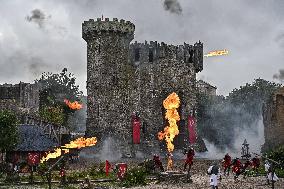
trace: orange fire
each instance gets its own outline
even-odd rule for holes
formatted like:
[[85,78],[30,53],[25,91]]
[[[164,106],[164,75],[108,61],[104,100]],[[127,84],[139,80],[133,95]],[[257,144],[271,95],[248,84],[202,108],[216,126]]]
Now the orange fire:
[[[177,109],[180,105],[180,100],[178,96],[174,91],[173,93],[168,96],[163,102],[163,105],[166,110],[166,114],[165,117],[168,121],[169,122],[169,126],[167,126],[164,128],[164,132],[162,132],[162,131],[158,133],[158,139],[161,140],[165,139],[167,145],[167,149],[170,154],[173,152],[174,148],[173,139],[174,141],[175,136],[179,134],[179,132],[178,127],[176,122],[180,120],[180,117],[178,113]],[[168,168],[173,166],[171,165],[173,164],[171,156],[169,156],[168,161]]]
[[67,149],[56,148],[54,152],[49,152],[46,157],[43,157],[40,161],[40,163],[42,163],[50,159],[56,158],[61,156],[62,155],[62,151],[64,152],[63,154],[68,153],[69,153],[69,150]]
[[173,162],[171,154],[168,158],[167,169],[168,170],[172,170],[173,166]]
[[[69,149],[73,149],[75,148],[79,149],[82,148],[96,145],[97,141],[96,137],[87,138],[81,137],[77,139],[73,141],[72,140],[69,144],[65,144],[65,145],[55,149],[55,152],[49,152],[46,157],[44,157],[39,161],[42,163],[52,158],[56,158],[59,157],[64,154],[69,153]],[[61,152],[63,151],[64,153]]]
[[228,55],[229,51],[225,49],[223,50],[221,50],[211,51],[205,55],[203,56],[207,57],[216,56]]
[[77,101],[72,102],[68,101],[70,100],[64,99],[64,101],[69,108],[73,110],[78,110],[82,108],[83,107],[82,104],[81,104]]
[[69,144],[66,144],[62,147],[67,148],[76,148],[78,149],[86,147],[93,146],[97,143],[97,141],[96,137],[87,138],[81,137],[75,140],[70,142]]

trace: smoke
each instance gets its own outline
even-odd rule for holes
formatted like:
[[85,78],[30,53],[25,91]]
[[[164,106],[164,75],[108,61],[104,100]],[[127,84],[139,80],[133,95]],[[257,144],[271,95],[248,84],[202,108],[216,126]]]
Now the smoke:
[[279,72],[279,73],[273,75],[273,79],[276,79],[280,81],[280,82],[284,82],[284,69],[280,69]]
[[42,60],[42,58],[38,57],[31,57],[28,63],[28,68],[31,74],[35,77],[37,77],[42,73],[49,68],[50,68],[50,65],[49,65]]
[[44,30],[45,31],[50,33],[54,32],[59,35],[58,36],[62,37],[66,36],[66,35],[68,32],[66,28],[60,25],[53,20],[50,21],[51,17],[51,15],[46,16],[46,15],[42,10],[38,9],[35,9],[31,11],[31,15],[30,16],[26,16],[26,20],[29,22],[32,22],[38,25],[40,29]]
[[113,162],[119,160],[122,156],[121,152],[119,151],[119,147],[117,142],[111,138],[109,137],[104,140],[101,146],[95,146],[92,148],[87,149],[83,149],[80,153],[80,156],[86,158],[92,159],[94,158],[98,160],[103,161],[108,160]]
[[172,13],[178,14],[182,14],[182,8],[179,2],[177,1],[179,0],[165,0],[164,3],[164,8],[166,11],[170,11]]
[[[226,153],[228,153],[233,157],[241,157],[241,150],[244,140],[248,140],[247,141],[249,145],[249,152],[252,153],[260,153],[262,144],[264,144],[265,140],[264,139],[264,127],[262,118],[261,116],[259,120],[258,120],[250,127],[241,128],[237,126],[237,127],[233,129],[234,133],[234,134],[231,139],[232,143],[231,147],[226,146],[225,148],[221,148],[217,146],[213,143],[205,139],[204,140],[207,150],[207,152],[197,154],[198,156],[202,158],[215,159],[219,159],[223,158]],[[222,134],[226,135],[226,132]]]
[[44,28],[45,24],[47,19],[51,18],[51,16],[50,14],[47,18],[46,16],[42,10],[38,9],[35,9],[31,11],[31,16],[27,16],[26,19],[29,22],[33,22],[37,24],[40,28]]
[[82,96],[81,98],[80,96],[80,102],[81,102],[83,106],[82,109],[76,111],[71,115],[68,118],[68,124],[73,132],[77,132],[82,133],[80,132],[85,132],[86,128],[87,109],[87,98],[86,96]]

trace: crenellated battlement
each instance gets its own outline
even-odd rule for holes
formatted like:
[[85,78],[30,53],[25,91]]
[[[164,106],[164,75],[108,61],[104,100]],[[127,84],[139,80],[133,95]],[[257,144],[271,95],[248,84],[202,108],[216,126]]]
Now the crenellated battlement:
[[135,25],[129,21],[126,21],[122,19],[120,21],[116,18],[113,18],[113,21],[109,20],[109,18],[105,18],[105,20],[101,20],[101,18],[97,18],[97,19],[95,22],[94,19],[89,19],[89,21],[84,21],[82,24],[82,36],[85,41],[93,37],[101,34],[105,32],[119,33],[123,33],[132,38],[131,41],[134,37]]
[[201,71],[203,66],[202,67],[203,61],[203,45],[200,41],[195,43],[194,45],[190,45],[186,43],[182,45],[169,45],[163,42],[159,43],[156,41],[150,41],[149,44],[146,40],[144,43],[138,43],[136,40],[134,43],[130,44],[130,58],[131,62],[139,62],[141,63],[154,62],[160,59],[165,58],[173,59],[187,63],[193,63],[196,68],[196,71]]

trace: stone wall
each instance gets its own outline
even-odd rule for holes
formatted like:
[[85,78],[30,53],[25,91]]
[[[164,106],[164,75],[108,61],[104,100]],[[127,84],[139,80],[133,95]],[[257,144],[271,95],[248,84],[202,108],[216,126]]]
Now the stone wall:
[[[119,143],[125,143],[121,146],[131,146],[127,153],[132,150],[142,150],[152,146],[156,146],[162,143],[157,141],[157,133],[162,130],[166,124],[164,117],[165,111],[162,104],[164,99],[173,92],[177,93],[182,101],[179,110],[182,122],[184,126],[181,130],[178,141],[187,142],[187,115],[194,113],[196,102],[196,73],[203,69],[203,44],[199,42],[192,45],[186,44],[177,46],[154,42],[137,43],[129,44],[133,37],[135,28],[133,24],[123,20],[119,21],[115,19],[112,21],[106,18],[105,22],[99,19],[95,22],[94,20],[85,21],[82,26],[83,38],[87,43],[87,93],[88,97],[87,124],[87,134],[99,136],[99,139],[110,136],[118,138]],[[131,125],[131,113],[138,112],[143,126],[142,139],[142,145],[133,145],[131,137],[132,130]]]
[[11,84],[6,84],[0,85],[0,108],[1,110],[5,109],[10,110],[17,112],[21,112],[30,113],[38,111],[39,105],[39,89],[37,85],[36,84],[32,84],[20,82],[21,83],[13,85]]
[[264,105],[263,112],[264,134],[265,132],[265,143],[263,147],[263,151],[266,151],[274,149],[281,145],[284,145],[284,87],[283,87],[274,93],[273,97],[269,102]]

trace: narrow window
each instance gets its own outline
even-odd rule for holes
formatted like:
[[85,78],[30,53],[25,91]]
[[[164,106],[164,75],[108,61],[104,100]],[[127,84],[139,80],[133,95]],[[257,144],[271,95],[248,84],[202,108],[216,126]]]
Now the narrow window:
[[149,62],[153,62],[153,49],[149,49]]
[[99,55],[101,51],[100,47],[100,44],[99,43],[98,50]]
[[135,49],[135,61],[139,61],[140,59],[140,49]]

